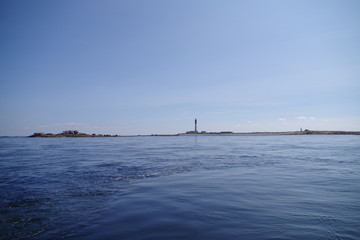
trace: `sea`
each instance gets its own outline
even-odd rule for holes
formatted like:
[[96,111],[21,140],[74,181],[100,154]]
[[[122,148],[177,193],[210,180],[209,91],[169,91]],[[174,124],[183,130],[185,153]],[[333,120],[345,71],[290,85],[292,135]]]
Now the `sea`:
[[119,239],[125,240],[200,239],[212,240],[235,239],[327,239],[360,240],[360,136],[348,135],[301,135],[297,136],[171,136],[84,138],[38,138],[16,137],[0,138],[0,240],[29,239]]

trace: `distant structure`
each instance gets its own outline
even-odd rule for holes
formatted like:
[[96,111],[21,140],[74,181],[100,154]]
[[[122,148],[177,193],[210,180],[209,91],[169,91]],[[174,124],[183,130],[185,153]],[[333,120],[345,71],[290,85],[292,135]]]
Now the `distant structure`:
[[67,130],[62,132],[64,133],[62,134],[69,135],[75,135],[79,134],[79,131],[75,130]]
[[[187,131],[186,134],[198,134],[199,133],[197,129],[197,120],[195,117],[195,127],[193,131]],[[200,132],[203,133],[203,134],[207,132],[205,131]]]
[[199,132],[197,130],[197,119],[195,117],[195,133]]

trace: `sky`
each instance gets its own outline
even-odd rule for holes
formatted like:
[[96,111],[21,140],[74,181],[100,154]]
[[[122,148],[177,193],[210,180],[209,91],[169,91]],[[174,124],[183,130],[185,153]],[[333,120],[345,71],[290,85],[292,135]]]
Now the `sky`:
[[37,132],[59,133],[65,130],[77,130],[87,133],[130,135],[145,134],[169,134],[185,132],[194,129],[194,118],[198,119],[198,131],[225,131],[242,132],[265,131],[297,131],[301,128],[315,130],[360,130],[360,1],[356,0],[193,0],[32,0],[1,0],[0,5],[0,136],[25,136]]

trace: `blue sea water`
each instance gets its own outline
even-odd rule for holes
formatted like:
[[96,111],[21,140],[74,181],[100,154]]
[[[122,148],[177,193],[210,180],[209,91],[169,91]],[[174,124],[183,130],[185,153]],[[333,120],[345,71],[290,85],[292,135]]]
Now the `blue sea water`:
[[199,239],[360,239],[360,136],[317,136],[307,135],[303,136],[217,136],[98,138],[0,138],[0,239]]

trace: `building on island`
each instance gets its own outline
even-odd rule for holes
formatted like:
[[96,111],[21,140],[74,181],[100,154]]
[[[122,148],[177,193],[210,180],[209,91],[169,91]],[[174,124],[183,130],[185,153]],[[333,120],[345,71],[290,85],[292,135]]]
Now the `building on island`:
[[195,117],[195,126],[193,131],[187,131],[186,134],[200,134],[198,133],[203,134],[207,133],[208,132],[204,131],[199,132],[197,128],[197,120]]
[[67,135],[75,135],[79,134],[79,131],[75,130],[67,130],[62,132],[64,133],[62,134]]
[[197,119],[195,117],[195,133],[199,132],[197,130]]

